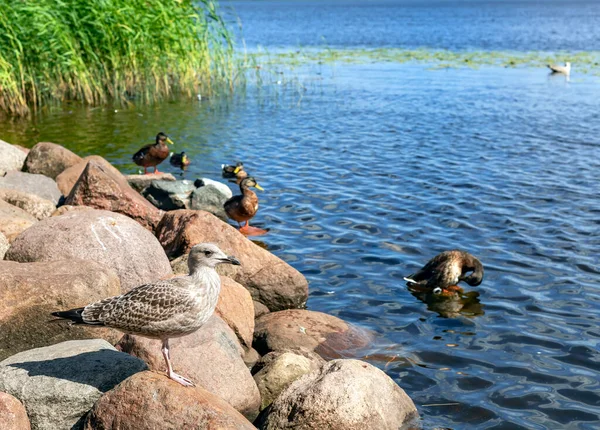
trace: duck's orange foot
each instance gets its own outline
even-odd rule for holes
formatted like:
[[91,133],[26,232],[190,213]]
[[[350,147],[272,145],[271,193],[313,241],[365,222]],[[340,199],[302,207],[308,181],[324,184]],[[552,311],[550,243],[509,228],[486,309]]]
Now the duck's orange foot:
[[246,236],[258,236],[266,234],[269,231],[262,229],[246,225],[239,229],[240,233],[244,234]]
[[452,285],[454,286],[449,286],[444,289],[444,291],[451,292],[459,293],[463,293],[464,291],[462,288],[456,285]]

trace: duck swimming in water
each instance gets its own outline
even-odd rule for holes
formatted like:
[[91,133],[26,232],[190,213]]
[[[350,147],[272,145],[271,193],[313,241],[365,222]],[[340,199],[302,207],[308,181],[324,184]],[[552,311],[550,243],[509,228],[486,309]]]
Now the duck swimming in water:
[[222,176],[226,178],[232,178],[237,177],[237,176],[239,172],[244,170],[244,167],[243,162],[237,162],[235,166],[222,164],[221,166],[222,170]]
[[[224,208],[228,217],[236,221],[240,226],[240,233],[247,235],[262,235],[268,231],[262,229],[249,226],[249,220],[256,215],[258,208],[258,198],[254,192],[249,187],[253,187],[263,191],[263,189],[252,176],[242,179],[239,185],[241,194],[232,197],[224,203]],[[241,222],[245,222],[245,226],[241,226]]]
[[466,252],[458,250],[452,250],[443,252],[434,257],[422,268],[417,272],[404,278],[410,286],[420,287],[435,293],[440,293],[444,291],[462,291],[457,285],[461,280],[472,286],[477,286],[481,284],[484,274],[483,266],[477,258]]
[[147,167],[154,167],[154,173],[160,173],[157,168],[157,165],[164,161],[169,155],[169,149],[166,143],[173,144],[173,142],[167,135],[162,132],[157,134],[155,144],[147,145],[143,147],[133,155],[133,161],[138,165],[144,167],[144,174],[148,174]]
[[184,151],[179,154],[173,153],[171,156],[170,160],[170,164],[176,167],[178,167],[184,170],[191,164],[191,161]]

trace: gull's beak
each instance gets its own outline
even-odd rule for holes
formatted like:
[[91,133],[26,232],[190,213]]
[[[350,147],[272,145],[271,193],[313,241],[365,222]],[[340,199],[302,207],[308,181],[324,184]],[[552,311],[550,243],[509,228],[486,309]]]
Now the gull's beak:
[[171,139],[167,137],[166,140],[166,142],[172,145],[175,143],[171,140]]
[[236,174],[241,170],[241,166],[237,166],[234,171],[233,173]]
[[264,191],[264,190],[260,185],[256,184],[255,187],[255,188],[259,190]]
[[226,263],[239,266],[241,265],[240,261],[236,259],[236,258],[232,256],[228,256],[227,258],[220,260],[224,263]]

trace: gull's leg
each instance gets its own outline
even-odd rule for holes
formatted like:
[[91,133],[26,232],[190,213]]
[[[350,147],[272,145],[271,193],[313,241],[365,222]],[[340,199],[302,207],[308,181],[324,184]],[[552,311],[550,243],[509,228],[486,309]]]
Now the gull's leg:
[[173,371],[172,366],[170,361],[170,357],[168,339],[164,339],[162,345],[161,351],[165,360],[167,367],[167,374],[169,378],[179,383],[184,386],[194,386],[194,383],[190,380],[182,376],[177,374]]

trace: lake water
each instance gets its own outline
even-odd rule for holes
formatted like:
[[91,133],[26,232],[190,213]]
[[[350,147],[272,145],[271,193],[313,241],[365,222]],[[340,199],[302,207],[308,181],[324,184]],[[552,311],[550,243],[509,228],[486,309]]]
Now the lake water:
[[[400,384],[419,406],[423,428],[485,429],[592,429],[600,426],[600,269],[598,254],[600,246],[600,79],[577,73],[577,64],[569,82],[540,68],[498,68],[432,70],[428,65],[374,62],[314,65],[266,78],[261,86],[250,85],[245,93],[228,100],[181,101],[148,108],[84,109],[73,106],[29,120],[1,123],[0,139],[30,146],[43,139],[61,143],[83,155],[101,153],[125,172],[137,171],[129,156],[162,129],[194,160],[184,178],[219,177],[221,163],[241,160],[265,189],[255,224],[271,231],[260,239],[269,249],[301,271],[310,281],[309,309],[331,313],[379,334],[366,356]],[[249,49],[295,50],[302,46],[356,47],[445,48],[460,50],[587,50],[600,48],[600,9],[595,2],[262,2],[226,2],[238,12]],[[486,267],[485,279],[478,288],[465,287],[466,295],[445,300],[411,295],[402,279],[441,251],[460,247],[478,256]]]

